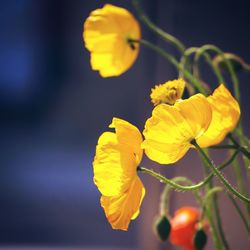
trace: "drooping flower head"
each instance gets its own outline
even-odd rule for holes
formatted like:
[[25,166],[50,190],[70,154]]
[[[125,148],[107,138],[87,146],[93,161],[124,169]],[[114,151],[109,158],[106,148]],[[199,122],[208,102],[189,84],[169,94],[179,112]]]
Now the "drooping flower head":
[[196,231],[197,233],[198,226],[198,222],[200,218],[200,212],[197,208],[191,207],[182,207],[182,208],[176,211],[174,216],[171,221],[171,226],[170,241],[173,245],[180,246],[185,250],[195,250],[194,242],[194,238]]
[[83,38],[85,43],[86,48],[91,52],[91,65],[93,70],[97,70],[102,77],[106,77],[119,76],[130,68],[137,58],[139,50],[139,44],[129,42],[130,39],[135,40],[139,40],[141,36],[140,28],[137,21],[130,12],[123,8],[109,4],[105,4],[103,8],[97,9],[91,12],[89,17],[86,20],[84,24]]
[[127,230],[130,220],[134,219],[138,216],[141,203],[145,194],[145,190],[144,187],[136,173],[137,166],[139,165],[142,158],[143,152],[141,148],[142,138],[141,134],[137,128],[131,124],[121,119],[113,118],[113,121],[109,128],[115,128],[115,132],[105,132],[99,137],[95,158],[93,163],[94,177],[94,182],[102,194],[100,202],[105,212],[107,218],[113,229]]
[[152,160],[162,164],[169,164],[174,163],[183,157],[192,145],[191,141],[198,138],[203,135],[209,126],[212,116],[212,112],[211,107],[206,97],[201,94],[197,94],[187,99],[178,101],[174,105],[160,104],[154,108],[151,118],[146,121],[145,128],[143,132],[145,139],[141,147],[145,149],[146,155]]
[[208,96],[207,100],[210,104],[212,109],[212,119],[210,125],[208,129],[202,136],[198,138],[197,143],[202,147],[207,147],[218,144],[223,141],[225,137],[229,132],[233,131],[237,124],[239,120],[240,116],[240,107],[238,103],[234,98],[226,87],[222,84],[215,89],[212,95]]
[[155,106],[159,104],[164,103],[172,105],[179,99],[182,97],[184,90],[185,86],[185,82],[184,80],[180,78],[180,79],[169,81],[168,81],[163,84],[156,85],[155,88],[152,88],[150,98],[151,96],[151,100],[154,105]]

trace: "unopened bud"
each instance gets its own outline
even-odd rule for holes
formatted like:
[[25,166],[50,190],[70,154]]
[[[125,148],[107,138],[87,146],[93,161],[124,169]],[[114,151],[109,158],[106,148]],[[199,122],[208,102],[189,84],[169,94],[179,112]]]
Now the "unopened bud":
[[158,236],[160,240],[165,241],[166,241],[170,233],[171,227],[170,223],[168,219],[165,215],[158,217],[155,222],[154,227],[156,235]]
[[205,246],[207,241],[207,237],[206,234],[203,229],[199,229],[196,233],[194,237],[194,245],[196,250],[202,250]]

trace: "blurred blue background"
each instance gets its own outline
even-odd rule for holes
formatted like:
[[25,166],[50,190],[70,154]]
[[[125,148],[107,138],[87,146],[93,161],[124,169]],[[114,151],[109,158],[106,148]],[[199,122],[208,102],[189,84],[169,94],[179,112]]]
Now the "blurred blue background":
[[[106,129],[114,116],[128,120],[142,129],[145,120],[150,114],[152,108],[149,99],[150,89],[153,85],[178,77],[174,68],[153,53],[143,48],[135,65],[126,73],[118,78],[102,79],[97,72],[92,71],[89,64],[89,54],[84,47],[82,40],[82,24],[92,10],[103,6],[106,1],[80,0],[71,1],[67,0],[9,0],[0,2],[0,113],[0,242],[1,246],[73,246],[106,249],[166,249],[169,244],[161,245],[153,235],[151,227],[152,221],[158,210],[159,193],[162,187],[149,178],[143,176],[143,180],[150,189],[143,205],[140,217],[132,223],[128,232],[113,231],[107,222],[99,203],[99,194],[92,181],[92,162],[98,137]],[[205,43],[214,43],[224,50],[236,53],[250,63],[249,2],[241,0],[235,1],[162,0],[148,1],[144,0],[143,6],[153,21],[182,40],[188,46],[199,46]],[[247,238],[237,217],[228,227],[228,237],[232,244],[240,249],[249,249]],[[239,73],[242,94],[243,120],[249,135],[249,74]],[[185,170],[171,169],[167,170],[168,176],[188,174],[195,180],[200,180],[200,171],[193,171],[194,164]],[[143,28],[144,37],[163,46],[171,52],[177,53],[170,45],[166,45],[147,30]],[[188,195],[173,198],[172,209],[192,200]],[[130,1],[108,1],[133,11]],[[203,75],[216,86],[215,78],[210,76],[210,72],[203,70]],[[225,222],[236,215],[234,211],[223,213]],[[191,154],[186,157],[196,163]],[[223,201],[226,210],[229,203]]]

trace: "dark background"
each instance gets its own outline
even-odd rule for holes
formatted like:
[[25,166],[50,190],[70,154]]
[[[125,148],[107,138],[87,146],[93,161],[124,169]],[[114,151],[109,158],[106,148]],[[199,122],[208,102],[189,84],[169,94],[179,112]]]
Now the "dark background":
[[[103,6],[106,1],[76,0],[10,0],[0,2],[0,120],[0,244],[16,246],[64,246],[97,247],[101,249],[155,249],[166,248],[167,244],[160,246],[151,229],[152,220],[158,211],[159,194],[162,186],[149,177],[141,177],[147,189],[147,193],[139,218],[132,223],[128,232],[113,231],[107,222],[99,203],[99,194],[92,181],[92,162],[98,137],[106,129],[114,116],[128,120],[142,129],[145,120],[150,114],[152,107],[149,99],[150,89],[154,84],[177,78],[177,73],[173,67],[150,51],[142,48],[138,59],[133,67],[120,77],[104,79],[91,69],[89,63],[89,55],[82,41],[82,24],[92,10]],[[249,30],[250,16],[250,1],[240,0],[236,1],[160,0],[148,1],[144,0],[142,4],[152,20],[184,42],[186,46],[200,46],[206,43],[213,43],[223,49],[237,54],[250,63],[250,34]],[[232,245],[232,249],[249,249],[249,242],[237,215],[226,198],[221,195],[222,211],[228,239]],[[201,179],[201,171],[196,167],[199,163],[190,152],[178,167],[165,170],[168,176],[187,175],[195,180]],[[249,73],[240,73],[239,77],[242,96],[242,118],[249,135],[249,113]],[[171,210],[186,205],[195,204],[190,194],[178,194],[173,197]],[[174,49],[157,38],[143,27],[143,37],[164,46],[168,51],[177,54]],[[203,67],[203,76],[214,88],[217,83],[210,71]],[[133,11],[130,1],[108,1]],[[206,249],[212,249],[210,244]]]

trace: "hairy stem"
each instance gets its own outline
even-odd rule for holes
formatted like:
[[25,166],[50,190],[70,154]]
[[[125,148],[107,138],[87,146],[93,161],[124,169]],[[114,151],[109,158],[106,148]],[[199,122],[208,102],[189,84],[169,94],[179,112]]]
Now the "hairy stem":
[[247,220],[246,220],[244,215],[240,207],[235,200],[231,195],[228,195],[229,198],[233,204],[241,219],[247,231],[249,236],[250,236],[250,227]]
[[[145,173],[146,173],[154,177],[159,180],[159,181],[169,185],[176,189],[180,191],[194,191],[199,189],[204,186],[214,177],[214,173],[210,173],[204,180],[196,184],[192,185],[181,185],[177,183],[172,179],[169,179],[159,173],[157,173],[154,171],[141,166],[136,169],[140,172]],[[226,161],[217,168],[220,170],[221,170],[230,165],[233,161],[239,152],[240,151],[235,151],[233,155]]]
[[182,71],[184,76],[190,81],[200,93],[206,94],[206,90],[200,83],[197,79],[195,79],[191,73],[185,69],[183,69],[179,62],[171,55],[161,48],[155,45],[148,41],[142,39],[140,40],[134,40],[130,39],[129,42],[138,42],[142,45],[156,52],[163,57],[170,63],[174,66],[175,66],[177,70]]
[[240,199],[245,202],[250,202],[250,199],[236,190],[227,180],[220,172],[216,167],[213,161],[209,159],[209,158],[205,153],[200,147],[194,139],[192,142],[192,143],[196,148],[202,157],[203,157],[207,164],[207,166],[209,166],[214,173],[219,179],[222,183],[227,189],[230,192],[234,195],[238,197]]

